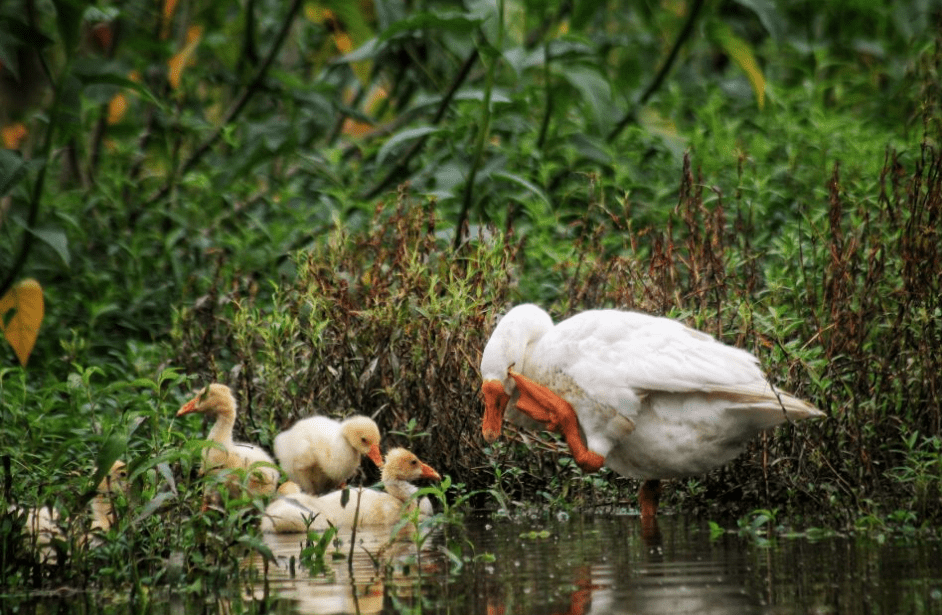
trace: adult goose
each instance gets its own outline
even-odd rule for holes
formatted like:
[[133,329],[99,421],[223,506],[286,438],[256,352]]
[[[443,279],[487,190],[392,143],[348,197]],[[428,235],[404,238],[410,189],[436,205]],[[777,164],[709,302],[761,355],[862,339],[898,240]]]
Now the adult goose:
[[[203,449],[202,473],[226,473],[225,479],[231,495],[236,498],[244,486],[250,496],[274,495],[280,473],[271,457],[260,447],[250,444],[233,442],[233,429],[237,414],[237,404],[230,387],[214,382],[202,390],[178,410],[177,417],[199,412],[216,419],[207,438],[212,444]],[[247,480],[241,480],[247,474]]]
[[617,310],[588,310],[554,325],[549,315],[536,305],[524,304],[513,308],[498,322],[482,354],[481,371],[485,411],[481,431],[489,443],[499,436],[504,415],[521,426],[561,432],[578,464],[585,472],[597,471],[603,464],[623,475],[644,480],[639,496],[642,518],[656,517],[660,480],[702,474],[737,457],[756,434],[781,423],[823,416],[817,408],[770,385],[753,355],[668,318]]

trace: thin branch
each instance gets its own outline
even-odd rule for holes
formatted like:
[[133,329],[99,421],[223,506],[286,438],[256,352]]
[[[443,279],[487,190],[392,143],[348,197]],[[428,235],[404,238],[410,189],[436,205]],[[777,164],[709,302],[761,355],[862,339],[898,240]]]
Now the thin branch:
[[[226,127],[238,117],[249,101],[260,89],[269,69],[282,46],[301,6],[303,0],[293,0],[279,32],[268,54],[263,62],[258,68],[255,75],[238,100],[230,107],[216,131],[201,144],[181,166],[173,177],[180,177],[189,172],[216,143],[221,137]],[[175,180],[171,179],[153,195],[147,199],[147,204],[152,204],[164,198],[171,189]]]
[[[413,157],[421,150],[429,136],[426,135],[415,140],[413,144],[397,161],[393,167],[374,187],[362,194],[360,198],[366,200],[374,198],[403,176],[408,173],[408,166]],[[464,62],[441,102],[436,113],[431,122],[432,126],[438,124],[443,117],[454,95],[466,79],[478,57],[478,53],[475,48]]]
[[42,68],[53,87],[54,96],[47,129],[42,149],[43,163],[39,168],[30,198],[30,208],[25,227],[19,252],[10,270],[0,284],[0,297],[4,296],[6,292],[10,289],[25,265],[34,241],[33,231],[38,219],[41,199],[45,178],[51,155],[53,138],[60,115],[59,107],[61,103],[62,85],[66,80],[61,78],[58,82],[54,79],[45,57],[41,49],[36,49]]
[[[475,147],[470,169],[466,183],[460,212],[455,225],[456,231],[452,249],[457,250],[460,246],[464,228],[467,222],[473,199],[475,179],[482,162],[486,141],[489,134],[492,116],[491,109],[491,100],[495,74],[498,61],[496,58],[492,58],[486,72],[481,122],[475,142]],[[503,0],[498,0],[498,48],[502,48],[504,23],[503,16]]]
[[654,79],[638,100],[608,135],[607,141],[611,142],[630,124],[635,122],[637,110],[644,105],[647,101],[660,87],[676,61],[680,49],[689,38],[692,33],[695,22],[706,0],[694,0],[686,20],[677,37],[671,50]]

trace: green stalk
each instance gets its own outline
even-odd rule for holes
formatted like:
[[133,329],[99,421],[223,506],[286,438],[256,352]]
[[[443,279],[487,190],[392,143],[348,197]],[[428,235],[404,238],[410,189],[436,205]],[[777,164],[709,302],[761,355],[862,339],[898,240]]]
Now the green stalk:
[[[43,164],[39,166],[30,199],[30,207],[19,253],[11,269],[0,284],[0,296],[4,295],[13,284],[25,265],[33,244],[33,230],[38,219],[41,199],[46,173],[50,160],[54,135],[59,120],[62,89],[66,79],[61,77],[57,82],[53,77],[42,50],[36,49],[39,59],[47,78],[54,86],[53,102],[49,116],[49,121],[42,148],[42,154]],[[68,60],[62,75],[67,74],[70,64]]]
[[[491,98],[498,58],[494,57],[487,66],[485,82],[484,97],[481,122],[476,141],[470,170],[465,187],[461,210],[457,221],[453,246],[455,250],[460,246],[462,233],[462,229],[466,224],[473,196],[473,189],[475,178],[482,161],[484,148],[489,132],[491,117]],[[496,47],[498,51],[503,48],[504,28],[504,0],[498,0],[498,37]]]

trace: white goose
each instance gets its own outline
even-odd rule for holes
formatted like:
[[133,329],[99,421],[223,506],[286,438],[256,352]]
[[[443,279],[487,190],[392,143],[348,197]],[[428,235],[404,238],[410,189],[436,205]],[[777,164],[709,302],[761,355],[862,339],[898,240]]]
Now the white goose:
[[[202,413],[217,419],[206,438],[215,444],[207,447],[203,450],[203,460],[202,473],[214,473],[226,470],[232,470],[248,472],[247,491],[251,496],[270,495],[275,493],[277,482],[280,474],[271,457],[260,447],[250,444],[233,442],[233,429],[237,413],[236,401],[229,387],[215,382],[204,389],[181,407],[176,416],[182,416],[192,413]],[[238,473],[230,473],[226,478],[229,490],[233,497],[237,496],[241,488]]]
[[355,472],[361,461],[361,456],[365,455],[378,467],[384,466],[379,446],[381,438],[377,424],[370,417],[356,415],[348,418],[341,422],[324,416],[314,416],[299,420],[289,429],[281,433],[274,439],[273,446],[275,455],[290,480],[298,484],[304,492],[315,495],[342,486]]
[[[440,480],[439,474],[415,455],[404,448],[395,448],[387,454],[382,473],[382,480],[385,491],[362,488],[349,489],[345,503],[342,489],[317,497],[302,493],[295,483],[287,482],[278,489],[281,496],[267,507],[261,523],[262,530],[266,532],[282,533],[305,532],[310,529],[323,530],[330,526],[352,527],[356,517],[356,527],[392,526],[401,519],[405,506],[418,488],[409,481],[425,478]],[[418,502],[414,502],[409,506],[417,506],[421,516],[430,516],[433,511],[428,498],[421,498]]]
[[712,337],[671,319],[617,310],[589,310],[554,325],[547,312],[532,304],[514,307],[500,320],[483,352],[481,366],[485,412],[481,430],[488,443],[499,437],[503,415],[521,426],[562,432],[578,465],[585,471],[597,471],[603,464],[624,475],[645,480],[639,495],[642,518],[655,517],[661,479],[703,474],[736,458],[756,434],[783,422],[825,416],[819,409],[771,386],[760,369],[756,358],[746,351],[720,343]]

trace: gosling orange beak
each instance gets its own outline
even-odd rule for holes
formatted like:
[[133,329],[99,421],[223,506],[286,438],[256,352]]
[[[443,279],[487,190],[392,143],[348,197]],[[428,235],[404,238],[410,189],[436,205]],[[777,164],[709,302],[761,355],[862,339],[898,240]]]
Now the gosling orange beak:
[[176,415],[177,417],[185,415],[196,411],[198,396],[189,401],[184,404],[179,410]]
[[489,443],[494,442],[500,435],[504,413],[510,398],[504,390],[503,384],[496,380],[487,380],[481,385],[485,404],[485,411],[482,423],[482,433],[485,440]]
[[423,462],[421,465],[421,478],[427,478],[437,480],[441,480],[441,478],[437,471],[425,464]]
[[382,468],[384,465],[384,461],[378,445],[376,444],[371,445],[367,454],[368,458],[379,468]]

